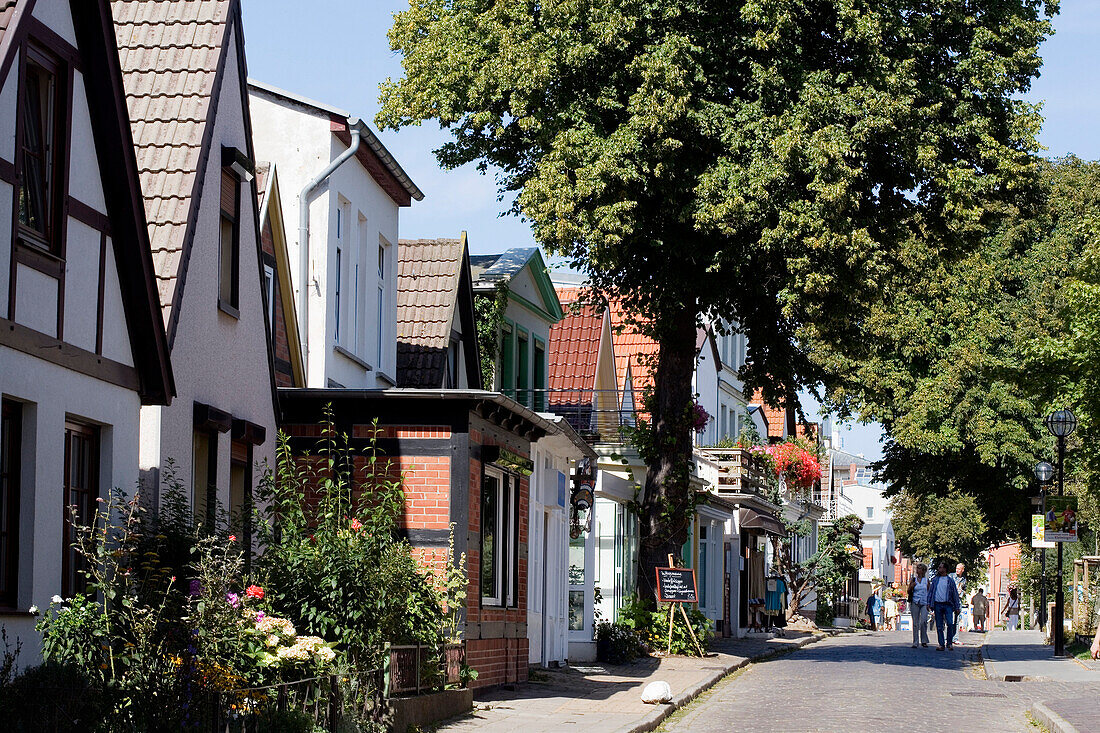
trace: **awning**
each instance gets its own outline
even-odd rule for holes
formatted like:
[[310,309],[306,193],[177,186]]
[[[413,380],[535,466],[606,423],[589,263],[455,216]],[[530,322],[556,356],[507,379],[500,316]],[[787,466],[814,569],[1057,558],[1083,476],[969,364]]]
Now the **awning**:
[[758,512],[752,509],[745,509],[743,508],[739,510],[739,528],[743,530],[746,529],[754,529],[779,536],[785,536],[787,532],[783,524],[775,518],[769,515]]

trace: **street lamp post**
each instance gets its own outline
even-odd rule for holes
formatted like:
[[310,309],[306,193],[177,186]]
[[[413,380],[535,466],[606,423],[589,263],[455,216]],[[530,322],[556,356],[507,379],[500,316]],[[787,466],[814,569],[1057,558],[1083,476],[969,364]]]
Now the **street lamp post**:
[[[1048,415],[1045,421],[1046,428],[1057,438],[1057,480],[1058,496],[1062,496],[1064,489],[1064,462],[1066,438],[1074,431],[1077,425],[1077,419],[1068,408],[1063,408]],[[1055,616],[1051,621],[1054,625],[1054,653],[1056,657],[1064,656],[1064,589],[1063,566],[1063,543],[1059,542],[1057,556],[1057,582],[1055,600]]]
[[[1055,473],[1055,469],[1049,462],[1041,461],[1034,467],[1034,474],[1040,485],[1041,511],[1045,522],[1046,504],[1045,500],[1047,488]],[[1045,630],[1047,622],[1047,604],[1045,567],[1046,547],[1040,548],[1041,580],[1040,586],[1041,604],[1039,618],[1040,628]]]

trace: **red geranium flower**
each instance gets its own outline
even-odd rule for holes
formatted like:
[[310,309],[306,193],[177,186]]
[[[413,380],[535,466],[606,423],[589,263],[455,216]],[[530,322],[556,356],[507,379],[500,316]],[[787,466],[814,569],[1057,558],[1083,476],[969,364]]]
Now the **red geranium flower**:
[[246,590],[246,596],[258,600],[263,600],[265,593],[262,587],[255,585],[249,585]]

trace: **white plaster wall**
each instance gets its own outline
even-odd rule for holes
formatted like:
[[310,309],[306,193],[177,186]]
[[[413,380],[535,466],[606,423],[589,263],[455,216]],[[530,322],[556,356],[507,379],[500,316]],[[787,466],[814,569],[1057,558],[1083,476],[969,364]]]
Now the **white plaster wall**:
[[[0,236],[0,279],[0,317],[11,318],[8,311],[9,299],[9,288],[10,268],[6,265],[11,261],[12,247],[12,240],[10,236]],[[11,232],[13,204],[13,186],[4,182],[0,182],[0,232]]]
[[[235,63],[227,63],[211,145],[213,152],[206,173],[195,232],[172,350],[172,365],[178,394],[169,407],[142,411],[142,433],[159,430],[159,459],[154,463],[147,462],[155,456],[156,436],[143,439],[143,468],[163,467],[169,458],[175,462],[178,476],[190,490],[194,431],[193,406],[197,400],[267,428],[266,442],[254,451],[254,461],[273,465],[276,431],[258,250],[258,234],[255,228],[255,199],[250,195],[241,196],[239,320],[218,309],[220,213],[220,145],[246,149],[246,132],[240,105],[240,84]],[[217,461],[219,500],[228,507],[230,437],[225,433],[219,437]],[[234,58],[235,47],[228,48],[229,58]],[[259,476],[259,470],[253,469],[253,483]]]
[[107,212],[98,157],[96,150],[82,73],[74,72],[73,109],[69,171],[69,194],[98,211]]
[[57,336],[57,301],[58,280],[22,264],[16,266],[15,321],[30,328],[53,337]]
[[8,73],[0,90],[0,156],[5,160],[14,164],[17,109],[18,74],[16,72],[20,65],[20,53],[16,52]]
[[102,353],[105,357],[130,366],[134,365],[128,329],[125,318],[125,309],[122,298],[112,239],[108,238],[106,247],[103,310],[103,330]]
[[[64,318],[63,337],[65,341],[88,351],[94,352],[96,344],[97,316],[99,304],[99,267],[101,236],[99,232],[70,217],[67,225],[66,244]],[[108,276],[117,282],[117,272],[105,273],[105,281]]]
[[[393,380],[396,361],[395,330],[396,256],[399,208],[356,159],[349,160],[336,170],[310,199],[310,282],[308,318],[298,320],[307,331],[306,382],[309,387],[327,387],[330,379],[347,387],[374,388],[390,386],[390,381],[379,379],[379,372]],[[301,288],[298,211],[300,190],[347,148],[331,132],[329,113],[274,99],[262,92],[251,92],[254,139],[257,159],[272,161],[278,165],[281,187],[284,192],[288,245],[295,291]],[[363,307],[360,322],[363,332],[358,339],[350,338],[351,310],[346,310],[341,330],[350,335],[340,346],[371,367],[370,371],[335,349],[335,225],[340,196],[348,202],[348,242],[358,247],[358,213],[362,213],[366,220],[360,290]],[[375,351],[377,314],[375,307],[377,288],[376,251],[381,237],[388,243],[386,323],[388,329],[382,363],[378,365]],[[345,275],[344,301],[349,304],[354,295],[349,276]]]
[[[34,603],[44,609],[53,595],[60,592],[63,513],[60,490],[64,477],[64,434],[66,417],[71,416],[99,425],[101,430],[100,488],[103,493],[112,488],[120,488],[132,495],[138,476],[138,416],[140,401],[135,392],[75,372],[0,345],[0,395],[24,402],[23,457],[23,488],[20,525],[20,573],[18,605],[24,610]],[[19,663],[29,665],[38,661],[39,648],[32,618],[0,615],[0,623],[6,627],[9,634],[25,641]]]
[[78,45],[71,16],[68,0],[37,0],[31,15],[41,21],[52,30],[57,33],[74,46]]

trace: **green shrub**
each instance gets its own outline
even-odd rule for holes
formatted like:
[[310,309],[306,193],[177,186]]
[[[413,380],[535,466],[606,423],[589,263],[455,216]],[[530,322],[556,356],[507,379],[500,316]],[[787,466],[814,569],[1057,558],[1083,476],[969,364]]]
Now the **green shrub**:
[[258,527],[265,550],[257,565],[272,611],[293,621],[296,627],[319,637],[339,640],[339,648],[351,666],[361,668],[377,666],[384,643],[437,645],[443,642],[446,600],[433,577],[420,568],[408,542],[399,537],[399,520],[404,511],[403,477],[394,477],[372,438],[366,451],[357,455],[349,448],[347,436],[337,436],[329,422],[315,454],[307,461],[297,461],[284,437],[280,437],[278,472],[262,481],[258,493],[262,510]]
[[[654,610],[645,602],[632,597],[626,601],[620,611],[618,623],[628,629],[635,631],[643,644],[652,651],[665,651],[669,649],[669,606]],[[673,618],[671,653],[694,656],[699,654],[681,612],[676,608]],[[683,604],[696,637],[705,652],[714,636],[710,620],[692,604]]]
[[643,651],[638,634],[632,629],[620,624],[613,624],[605,621],[599,623],[596,628],[595,636],[597,647],[597,659],[602,662],[613,664],[624,664],[634,661]]

